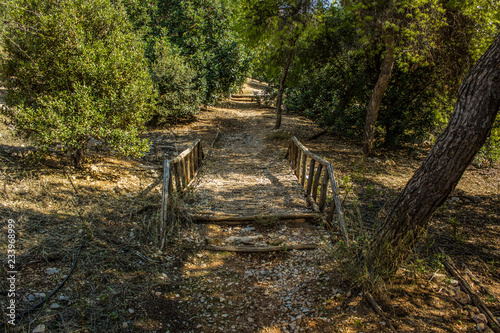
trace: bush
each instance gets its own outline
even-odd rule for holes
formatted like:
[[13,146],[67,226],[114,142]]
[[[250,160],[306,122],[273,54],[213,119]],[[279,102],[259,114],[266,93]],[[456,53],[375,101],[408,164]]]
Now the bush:
[[11,22],[4,37],[5,50],[8,56],[1,65],[8,90],[6,101],[11,108],[8,113],[19,132],[29,138],[46,153],[59,144],[73,159],[75,166],[81,165],[89,141],[94,141],[122,155],[140,155],[147,147],[147,143],[138,137],[139,131],[150,116],[153,93],[152,85],[144,58],[144,46],[134,33],[123,8],[112,0],[18,0],[9,13]]
[[155,47],[155,55],[156,59],[151,66],[151,71],[154,84],[158,94],[156,113],[159,122],[163,122],[170,118],[175,120],[191,116],[199,111],[199,107],[201,103],[201,93],[195,86],[196,71],[188,65],[177,49],[169,43],[168,39],[164,38],[158,41]]

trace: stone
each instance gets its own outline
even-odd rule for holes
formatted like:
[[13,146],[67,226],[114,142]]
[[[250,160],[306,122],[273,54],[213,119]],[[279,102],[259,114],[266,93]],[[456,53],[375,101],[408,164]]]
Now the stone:
[[434,280],[439,281],[444,281],[446,279],[446,275],[444,274],[439,273],[435,273],[433,276]]
[[255,321],[254,318],[250,317],[247,318],[248,322],[253,323]]
[[127,329],[129,326],[127,322],[123,322],[121,326],[123,329]]
[[462,291],[458,291],[455,296],[455,298],[460,304],[465,305],[472,303],[469,295]]
[[129,307],[128,312],[131,314],[135,313],[135,310],[131,308],[130,309]]
[[31,294],[30,293],[27,297],[27,299],[30,303],[31,302],[35,301],[36,297]]
[[46,294],[44,293],[34,293],[33,296],[38,299],[42,299],[46,297]]
[[52,309],[58,309],[62,307],[57,303],[52,303],[50,307]]
[[64,295],[60,295],[58,298],[58,300],[63,301],[70,301],[70,298],[69,297]]
[[36,326],[32,332],[33,333],[44,333],[45,331],[45,325],[41,324],[37,326]]
[[479,309],[475,306],[471,305],[466,305],[465,308],[471,312],[471,318],[474,314],[478,314],[480,313]]
[[248,245],[252,245],[253,244],[263,236],[261,235],[257,235],[255,236],[231,236],[225,239],[225,242],[228,243],[240,243]]
[[480,323],[487,324],[488,322],[487,317],[482,313],[475,315],[470,318],[475,321],[475,322],[479,324]]
[[44,271],[48,274],[58,274],[60,273],[57,269],[53,268],[48,268]]
[[484,323],[477,323],[476,328],[477,331],[479,332],[483,332],[485,330],[486,326]]

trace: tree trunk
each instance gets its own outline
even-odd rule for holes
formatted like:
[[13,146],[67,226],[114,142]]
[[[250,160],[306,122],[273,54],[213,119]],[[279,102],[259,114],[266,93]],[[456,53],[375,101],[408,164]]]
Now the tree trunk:
[[294,53],[293,49],[289,52],[280,80],[279,85],[279,89],[277,97],[276,107],[277,111],[277,116],[275,125],[274,129],[278,129],[281,127],[282,109],[282,99],[285,87],[285,83],[286,77],[292,61]]
[[450,193],[455,187],[476,153],[482,146],[489,135],[500,106],[500,34],[494,42],[472,69],[461,85],[455,109],[447,127],[437,140],[431,151],[421,166],[415,173],[393,204],[392,208],[383,222],[377,229],[371,243],[367,261],[370,271],[383,276],[394,272],[406,257],[420,236],[422,231],[426,230],[431,216],[434,212],[446,199]]
[[395,51],[394,36],[390,34],[387,35],[385,40],[386,48],[385,54],[381,65],[381,69],[367,108],[367,112],[366,116],[364,129],[363,154],[367,157],[373,147],[374,140],[375,126],[378,115],[381,102],[389,83],[392,73],[393,66],[395,62]]

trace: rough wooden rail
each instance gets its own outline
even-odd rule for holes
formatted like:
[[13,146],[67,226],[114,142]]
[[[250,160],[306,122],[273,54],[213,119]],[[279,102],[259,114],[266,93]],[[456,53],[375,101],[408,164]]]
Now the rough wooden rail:
[[163,185],[162,190],[162,207],[160,215],[160,249],[163,249],[165,242],[165,227],[167,218],[168,198],[170,193],[179,192],[186,188],[194,180],[201,165],[204,155],[200,138],[195,141],[190,147],[173,159],[164,161]]
[[345,242],[348,244],[349,240],[345,220],[339,197],[332,165],[328,162],[308,150],[303,144],[298,141],[296,137],[292,136],[289,145],[287,155],[299,181],[306,191],[311,201],[317,210],[324,213],[327,203],[328,186],[332,189],[333,198],[326,222],[332,223],[334,212],[337,212],[340,228]]

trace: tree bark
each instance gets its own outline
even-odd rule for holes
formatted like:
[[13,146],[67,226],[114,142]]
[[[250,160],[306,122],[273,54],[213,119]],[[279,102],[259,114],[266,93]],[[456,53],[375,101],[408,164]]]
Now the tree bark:
[[426,230],[431,216],[438,207],[442,205],[450,193],[456,186],[464,172],[478,150],[482,147],[490,133],[500,106],[500,34],[471,70],[461,85],[455,109],[447,127],[437,140],[431,151],[421,166],[415,173],[393,204],[391,209],[381,225],[377,228],[370,246],[367,262],[371,272],[383,276],[393,273],[406,257],[419,238],[422,231]]
[[374,141],[375,126],[378,115],[381,102],[389,83],[392,74],[392,70],[395,62],[395,49],[394,36],[391,34],[387,35],[385,40],[386,50],[381,66],[380,72],[368,105],[363,135],[364,135],[363,148],[363,155],[368,156],[373,147]]
[[281,127],[282,111],[282,99],[285,87],[285,82],[287,75],[289,69],[293,58],[294,52],[293,48],[287,56],[287,59],[280,79],[276,105],[277,112],[277,116],[275,125],[274,129],[278,129]]

